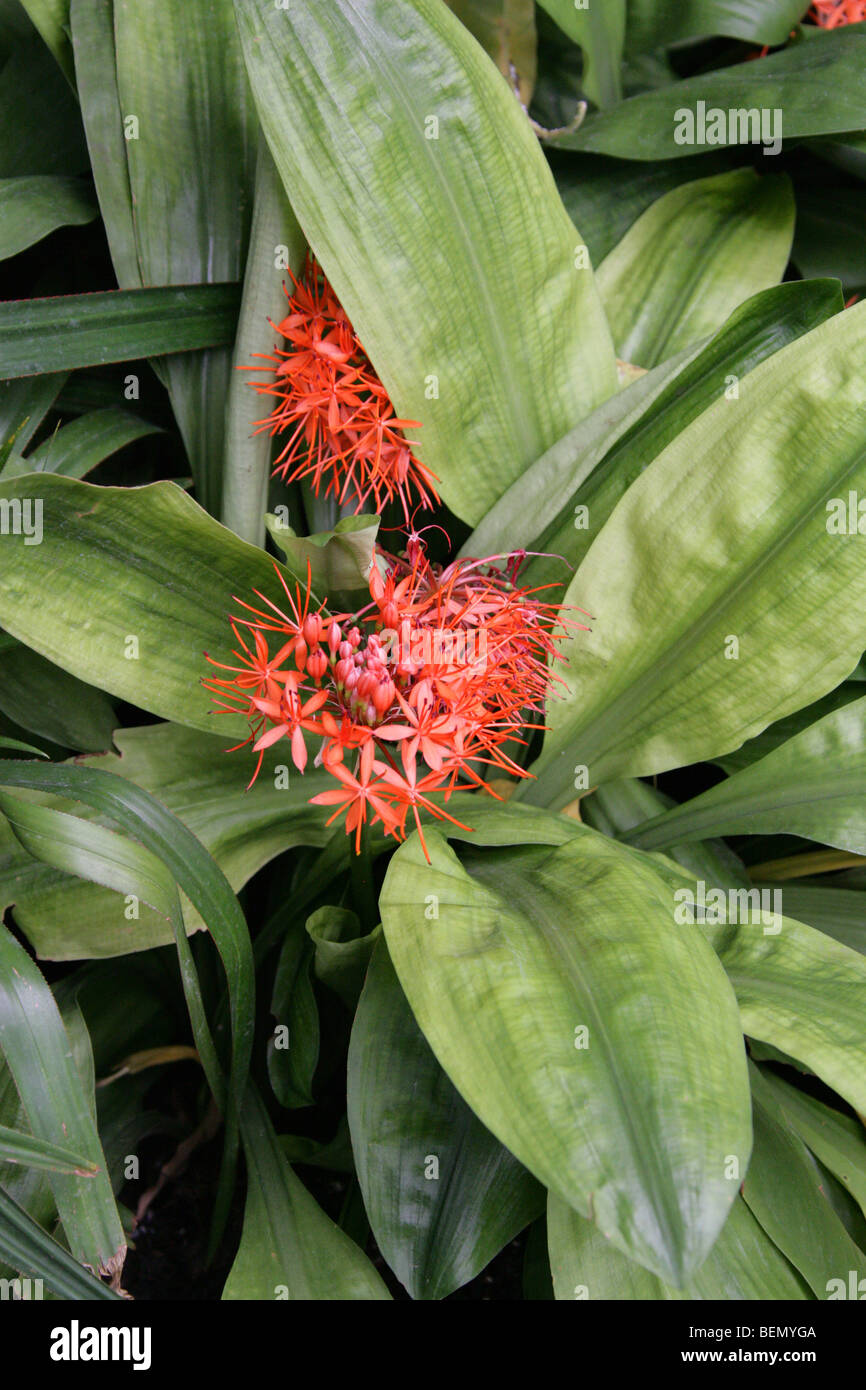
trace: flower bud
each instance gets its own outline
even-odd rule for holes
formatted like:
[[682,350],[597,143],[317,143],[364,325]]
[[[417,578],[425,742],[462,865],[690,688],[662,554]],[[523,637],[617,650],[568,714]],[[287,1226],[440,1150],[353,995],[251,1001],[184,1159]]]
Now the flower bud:
[[332,656],[336,653],[338,649],[342,644],[342,635],[340,626],[333,619],[327,631],[327,638],[328,646]]
[[311,652],[307,659],[306,666],[307,673],[315,680],[321,680],[328,668],[328,658],[326,653],[320,646],[315,651]]
[[340,658],[352,658],[354,650],[351,644],[347,641],[340,641],[338,650]]
[[303,636],[308,645],[311,649],[317,646],[320,640],[322,631],[322,624],[318,615],[308,614],[303,623]]
[[395,694],[395,688],[389,677],[379,680],[371,696],[372,702],[379,715],[384,714],[393,702]]

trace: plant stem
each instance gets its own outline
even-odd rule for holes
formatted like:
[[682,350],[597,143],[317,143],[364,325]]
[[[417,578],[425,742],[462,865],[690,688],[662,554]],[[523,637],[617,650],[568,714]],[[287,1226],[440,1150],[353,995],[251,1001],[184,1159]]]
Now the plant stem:
[[366,823],[361,826],[360,848],[358,854],[352,854],[350,861],[350,873],[352,894],[355,909],[361,922],[363,934],[367,934],[375,929],[379,921],[378,901],[373,874],[373,863],[370,847],[370,829]]

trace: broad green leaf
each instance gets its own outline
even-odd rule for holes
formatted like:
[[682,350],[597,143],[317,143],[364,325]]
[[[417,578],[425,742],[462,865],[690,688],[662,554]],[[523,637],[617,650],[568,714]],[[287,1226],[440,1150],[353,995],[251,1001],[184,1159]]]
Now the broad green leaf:
[[474,1277],[543,1208],[544,1192],[523,1166],[492,1136],[457,1092],[433,1055],[409,1007],[382,941],[374,951],[353,1026],[348,1060],[348,1111],[355,1161],[364,1201],[378,1247],[414,1299],[442,1299]]
[[670,1285],[625,1256],[603,1237],[598,1228],[551,1192],[548,1202],[548,1237],[555,1296],[558,1300],[677,1301],[803,1300],[813,1297],[805,1282],[768,1237],[740,1195],[736,1197],[721,1233],[701,1268],[680,1288]]
[[770,725],[756,737],[749,740],[740,748],[714,760],[726,773],[731,774],[758,761],[825,716],[862,697],[864,687],[854,670],[849,678],[819,700]]
[[[572,477],[558,473],[552,494],[546,495],[542,462],[530,469],[490,514],[497,517],[516,489],[520,489],[510,519],[525,547],[548,554],[531,557],[523,576],[526,583],[564,582],[562,558],[577,566],[625,493],[655,457],[712,403],[739,390],[739,384],[759,363],[844,308],[838,281],[824,281],[784,284],[758,294],[739,307],[711,341],[650,372],[614,400],[622,403],[653,385],[653,396],[620,434],[600,443],[599,454],[581,452]],[[597,411],[584,424],[588,428],[599,415]],[[538,485],[531,494],[537,467]],[[615,409],[613,401],[601,411]]]
[[73,1153],[67,1148],[0,1125],[0,1160],[30,1167],[82,1176],[96,1175],[99,1166],[91,1160]]
[[329,1219],[293,1172],[283,1153],[261,1100],[251,1086],[248,1094],[242,1126],[247,1166],[247,1198],[240,1246],[221,1297],[228,1300],[370,1301],[391,1299],[373,1265],[355,1243]]
[[238,288],[231,283],[96,293],[0,303],[0,370],[7,379],[133,359],[159,353],[183,353],[232,341],[239,299]]
[[[628,832],[664,807],[675,803],[645,782],[636,779],[608,782],[580,801],[581,818],[585,823],[613,837],[621,837],[628,841]],[[752,884],[743,864],[723,841],[704,840],[700,842],[686,841],[668,846],[666,854],[697,878],[735,888],[751,888]]]
[[533,0],[446,0],[448,6],[475,37],[495,63],[510,85],[517,88],[522,103],[526,107],[531,101],[537,70],[537,40]]
[[282,187],[266,143],[261,138],[257,158],[253,217],[226,409],[226,439],[221,520],[246,541],[263,547],[265,539],[265,518],[272,453],[272,438],[268,431],[253,433],[254,424],[264,413],[250,383],[254,375],[244,369],[255,365],[255,355],[272,353],[276,336],[270,323],[282,321],[286,300],[282,288],[290,283],[288,270],[299,274],[306,244]]
[[832,691],[857,663],[866,642],[866,571],[860,558],[860,536],[831,534],[827,507],[866,485],[866,455],[861,448],[866,414],[866,317],[865,304],[836,316],[757,366],[740,385],[739,399],[719,399],[682,431],[631,486],[590,548],[564,598],[593,614],[592,633],[578,632],[561,647],[569,663],[558,671],[566,683],[565,697],[551,702],[537,780],[516,793],[539,804],[562,806],[569,798],[576,765],[588,768],[590,786],[615,777],[646,775],[725,754],[776,720]]
[[[26,1277],[40,1279],[60,1298],[67,1301],[117,1299],[121,1297],[91,1275],[16,1202],[0,1187],[0,1259],[14,1270],[26,1271]],[[26,1299],[28,1286],[22,1282],[20,1296]],[[28,1290],[33,1295],[33,1284]]]
[[[296,214],[402,418],[418,421],[419,456],[440,477],[442,497],[459,516],[474,524],[522,470],[616,389],[613,350],[583,246],[560,202],[549,170],[516,97],[462,25],[438,0],[383,0],[373,8],[356,0],[295,0],[289,10],[278,10],[267,0],[236,5],[248,69],[266,137]],[[335,91],[351,90],[349,102],[334,102]]]
[[324,598],[328,597],[332,611],[341,604],[334,600],[336,595],[346,595],[368,588],[380,520],[378,516],[367,514],[345,517],[338,520],[333,530],[309,536],[299,536],[275,514],[267,514],[265,520],[270,536],[283,555],[287,567],[305,583],[309,565],[313,590]]
[[[292,771],[291,780],[279,749],[269,750],[255,785],[247,791],[248,775],[240,754],[227,755],[222,740],[177,726],[165,724],[119,731],[116,740],[119,754],[77,761],[120,776],[152,795],[200,841],[237,892],[262,866],[295,844],[324,845],[329,834],[321,808],[310,806],[308,798],[331,783],[327,773],[313,769],[303,778]],[[158,912],[90,883],[80,882],[32,863],[0,830],[0,905],[15,904],[16,919],[42,958],[73,959],[115,956],[173,942],[172,926]],[[188,934],[205,926],[199,912],[187,901],[184,914]],[[86,818],[96,814],[75,806],[75,813]],[[48,804],[72,809],[51,799]]]
[[855,1244],[822,1191],[820,1171],[800,1138],[795,1133],[757,1066],[750,1066],[754,1107],[754,1150],[743,1187],[743,1197],[764,1230],[808,1282],[817,1297],[824,1300],[831,1291],[830,1281],[836,1276],[848,1280],[849,1271],[854,1270],[858,1281],[866,1277],[866,1253]]
[[720,1230],[737,1188],[724,1173],[724,1154],[738,1154],[744,1168],[751,1144],[745,1062],[734,995],[700,933],[674,927],[671,891],[655,867],[594,832],[575,825],[571,839],[562,846],[471,854],[468,871],[434,831],[425,835],[432,862],[428,865],[415,835],[391,859],[380,901],[389,952],[415,1017],[442,1066],[482,1122],[547,1186],[596,1222],[607,1238],[661,1276],[681,1284],[702,1261]]
[[[786,912],[795,919],[806,923],[852,949],[866,955],[866,903],[863,892],[841,887],[830,887],[798,880],[782,884]],[[773,889],[779,887],[779,883],[767,884],[758,879],[755,886]]]
[[[764,899],[759,884],[744,887],[740,870],[706,843],[671,848],[672,860],[655,853],[645,859],[667,878],[677,904],[677,921],[696,920],[717,954],[736,993],[743,1031],[814,1072],[858,1110],[866,1111],[866,1058],[861,1022],[866,999],[866,959],[794,917],[786,885],[771,884]],[[635,809],[646,811],[663,800],[654,789],[642,783],[617,784],[618,795],[605,797],[602,803],[608,819],[607,833],[618,834],[636,822]],[[725,901],[709,896],[712,889],[721,890]]]
[[[670,159],[749,142],[755,130],[746,113],[755,111],[762,122],[766,149],[776,149],[775,141],[787,142],[800,137],[862,130],[866,124],[866,100],[862,80],[866,32],[857,26],[820,33],[811,42],[795,44],[758,62],[736,64],[634,96],[615,107],[589,116],[575,133],[556,137],[551,143],[561,147],[640,160]],[[722,112],[718,122],[710,113]]]
[[[134,136],[125,141],[137,252],[143,283],[162,285],[241,280],[251,220],[258,128],[242,59],[231,0],[150,0],[143,6],[136,0],[115,0],[113,8],[118,98],[125,118],[134,113],[137,123]],[[214,515],[220,514],[226,402],[231,372],[231,354],[227,351],[171,360],[163,364],[175,412],[191,464],[200,502]]]
[[[120,1274],[127,1246],[106,1172],[104,1155],[81,1081],[71,1058],[70,1041],[48,986],[24,949],[4,927],[0,926],[0,1045],[24,1105],[33,1134],[51,1144],[70,1146],[100,1170],[91,1177],[53,1172],[49,1180],[73,1258],[96,1273]],[[0,776],[6,781],[11,764],[0,767]]]
[[[680,920],[697,920],[717,954],[737,997],[743,1031],[749,1037],[764,1042],[802,1063],[857,1109],[866,1113],[866,1047],[861,1021],[866,1003],[866,958],[789,915],[783,888],[761,899],[755,887],[752,899],[723,885],[724,905],[712,897],[703,910],[706,918],[701,921],[700,886],[692,880],[688,898],[679,896]],[[686,885],[681,874],[669,876],[674,892],[683,895]],[[661,868],[667,862],[659,855],[651,856]],[[705,900],[713,883],[703,883]]]
[[628,12],[627,47],[633,51],[644,51],[694,38],[718,35],[775,47],[785,43],[791,30],[809,9],[808,0],[685,0],[677,4],[659,4],[657,0],[627,0]]
[[866,855],[866,698],[861,698],[819,719],[769,754],[698,796],[637,827],[625,836],[629,843],[646,850],[661,849],[680,840],[699,840],[719,835],[787,833]]
[[[565,511],[561,497],[579,487],[619,439],[628,433],[651,409],[671,381],[676,381],[694,354],[682,353],[674,360],[642,375],[586,417],[523,472],[495,502],[460,549],[463,556],[479,557],[531,546],[535,538],[559,522]],[[533,561],[555,569],[562,580],[564,552]],[[569,507],[566,523],[573,530],[575,520]]]
[[[237,665],[228,614],[238,611],[233,595],[250,602],[255,588],[279,600],[283,595],[273,560],[214,521],[182,489],[166,481],[135,489],[100,487],[53,475],[32,475],[0,484],[0,508],[12,517],[33,518],[32,506],[41,505],[44,538],[39,546],[23,544],[20,535],[0,536],[0,623],[12,634],[71,673],[153,713],[188,726],[225,735],[227,744],[248,732],[243,716],[216,715],[211,695],[199,683],[216,672],[204,656],[206,651],[217,662]],[[34,587],[38,587],[40,603],[33,606]],[[44,574],[50,569],[53,583],[45,585]]]
[[363,934],[361,923],[356,913],[350,908],[324,905],[311,914],[306,920],[306,931],[315,946],[314,965],[316,976],[338,994],[350,1010],[354,1012],[364,981],[371,955],[381,934],[380,923],[368,934]]
[[750,168],[687,183],[663,196],[643,214],[597,269],[597,283],[619,357],[648,368],[717,331],[733,311],[749,297],[776,284],[783,276],[791,250],[795,209],[790,181],[784,176],[760,177]]
[[761,1068],[761,1076],[765,1086],[783,1111],[789,1123],[812,1152],[839,1180],[855,1199],[866,1216],[866,1131],[861,1121],[834,1109],[788,1083],[767,1068]]
[[26,647],[13,641],[2,653],[2,681],[0,685],[0,711],[20,726],[63,747],[83,751],[110,749],[117,721],[112,705],[101,691],[78,680]]
[[727,171],[746,156],[737,150],[664,161],[644,162],[549,149],[548,155],[559,193],[568,212],[588,246],[593,264],[598,265],[617,244],[642,213],[663,196],[688,181]]
[[583,89],[590,101],[602,108],[613,106],[622,99],[621,64],[626,25],[627,0],[606,0],[602,3],[575,4],[573,0],[538,0],[565,33],[579,45],[583,52]]
[[119,407],[109,407],[89,412],[62,426],[28,455],[26,459],[16,459],[0,476],[14,476],[29,472],[50,472],[77,478],[83,477],[105,459],[132,442],[155,432],[162,432],[159,427]]
[[80,225],[90,222],[97,214],[97,208],[85,184],[78,179],[55,176],[25,176],[0,180],[0,260],[10,257],[41,239],[57,228],[66,225]]

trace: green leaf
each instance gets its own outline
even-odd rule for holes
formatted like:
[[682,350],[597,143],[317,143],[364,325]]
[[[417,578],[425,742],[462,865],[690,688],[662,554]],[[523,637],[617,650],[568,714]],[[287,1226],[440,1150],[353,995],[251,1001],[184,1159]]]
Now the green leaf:
[[[116,0],[113,9],[118,100],[124,116],[136,115],[136,136],[125,141],[136,245],[143,284],[161,285],[240,280],[243,270],[251,220],[258,126],[242,59],[231,0],[152,0],[144,7],[135,0]],[[199,500],[214,516],[220,513],[225,432],[225,407],[231,373],[231,353],[222,351],[163,363],[174,409],[191,464]]]
[[[122,1269],[126,1243],[106,1171],[104,1157],[87,1099],[71,1056],[70,1041],[49,988],[25,950],[6,929],[0,925],[0,1044],[23,1104],[34,1136],[51,1144],[71,1147],[100,1170],[93,1176],[52,1172],[50,1181],[60,1218],[74,1258],[95,1272],[117,1274]],[[0,769],[0,779],[6,782],[14,765],[5,762]]]
[[40,471],[81,478],[112,454],[140,438],[161,431],[159,427],[119,407],[109,407],[88,413],[60,427],[24,459],[18,458],[0,474],[5,477]]
[[[775,885],[776,896],[760,899],[756,888],[752,899],[726,897],[723,907],[714,898],[706,903],[703,921],[693,878],[689,892],[695,900],[676,898],[683,910],[688,902],[720,960],[736,994],[743,1031],[804,1064],[857,1109],[866,1112],[866,1047],[863,1040],[862,1018],[866,1000],[866,958],[784,913],[784,890]],[[676,892],[685,893],[685,880],[681,875],[669,879]],[[666,862],[659,854],[651,856],[661,868]],[[704,883],[704,898],[708,898],[708,885]],[[680,919],[690,920],[684,910]]]
[[[866,913],[863,893],[842,887],[828,887],[801,881],[784,882],[782,889],[787,914],[799,921],[806,923],[852,949],[866,955]],[[756,879],[755,887],[777,889],[779,883],[767,884]]]
[[866,220],[866,189],[841,187],[834,182],[830,186],[803,184],[797,182],[797,223],[792,258],[801,274],[807,277],[825,274],[836,275],[842,281],[846,297],[866,289],[866,255],[861,230]]
[[652,370],[591,415],[523,475],[498,502],[464,548],[465,553],[483,554],[517,544],[549,554],[531,557],[522,577],[529,584],[561,583],[566,577],[561,559],[578,565],[622,496],[649,463],[730,386],[733,377],[738,382],[760,362],[844,308],[838,281],[784,284],[758,294],[737,309],[710,342]]
[[[255,365],[255,354],[271,354],[276,336],[270,322],[282,321],[288,268],[298,274],[303,260],[305,241],[281,184],[267,145],[261,138],[257,160],[253,219],[227,400],[225,460],[221,520],[249,543],[264,546],[268,487],[271,469],[272,437],[268,431],[253,433],[255,418],[260,415],[248,373],[240,369]],[[276,252],[285,247],[286,270],[280,269],[284,258]]]
[[817,1158],[835,1175],[856,1201],[866,1216],[866,1132],[861,1122],[828,1106],[785,1081],[768,1069],[762,1068],[760,1072],[764,1085],[782,1110],[790,1125]]
[[34,35],[32,39],[18,44],[0,71],[0,179],[41,175],[75,175],[87,170],[87,153],[83,137],[80,113],[72,91],[42,41]]
[[[799,43],[751,64],[739,63],[643,93],[587,118],[575,133],[554,138],[552,145],[640,161],[675,158],[747,142],[753,132],[727,119],[729,111],[763,113],[768,150],[776,136],[788,143],[798,137],[862,130],[866,124],[866,108],[862,80],[866,34],[857,26],[822,33],[809,42]],[[718,110],[724,114],[718,132],[708,113]],[[701,122],[701,110],[707,114],[706,126]]]
[[860,445],[866,424],[866,378],[856,364],[866,362],[866,304],[836,316],[757,366],[741,384],[739,399],[719,399],[679,434],[630,487],[586,555],[564,598],[593,614],[592,633],[577,633],[564,644],[566,697],[552,702],[537,781],[516,793],[539,804],[562,806],[570,797],[575,765],[588,768],[590,786],[617,777],[650,774],[727,753],[774,721],[831,691],[857,664],[866,641],[866,572],[860,559],[860,536],[829,534],[827,505],[866,484],[866,457]]
[[345,517],[338,520],[333,530],[300,538],[276,514],[267,514],[265,518],[267,529],[276,546],[282,551],[287,565],[305,585],[309,565],[314,593],[329,598],[331,609],[340,606],[335,600],[335,595],[349,595],[368,588],[380,520],[378,516],[366,514]]
[[[157,859],[200,912],[213,938],[226,972],[231,1020],[232,1051],[220,1202],[225,1203],[230,1191],[241,1102],[248,1074],[254,1027],[254,967],[248,929],[238,902],[223,874],[189,830],[148,793],[107,772],[79,766],[5,762],[0,765],[0,786],[49,791],[83,801],[109,816],[151,853],[145,874]],[[181,922],[175,936],[185,990],[199,1049],[208,1044],[207,1028],[197,990],[194,967]],[[83,857],[95,837],[92,823],[71,852]],[[39,852],[51,862],[56,846],[48,845]],[[131,840],[123,842],[126,860],[135,846]],[[216,1068],[211,1063],[209,1079],[217,1088]],[[173,899],[168,915],[177,916]],[[159,900],[161,910],[165,905],[164,893]],[[86,871],[93,870],[92,854]],[[116,854],[121,844],[115,835]]]
[[722,1154],[738,1154],[744,1167],[750,1147],[747,1082],[739,1021],[731,989],[699,933],[674,928],[671,893],[650,861],[640,861],[606,838],[579,826],[563,847],[477,853],[469,858],[470,875],[435,832],[426,833],[432,862],[428,866],[416,835],[399,848],[390,863],[380,901],[388,949],[415,1016],[439,1061],[480,1120],[547,1186],[597,1222],[605,1236],[648,1268],[677,1284],[689,1277],[711,1248],[737,1190],[723,1171]]
[[[42,1280],[59,1298],[71,1301],[86,1300],[116,1300],[121,1296],[87,1273],[65,1249],[42,1229],[25,1210],[0,1188],[0,1258],[14,1270],[28,1271],[28,1275]],[[22,1297],[26,1297],[26,1284],[22,1289]]]
[[59,226],[88,224],[97,214],[97,208],[85,184],[78,179],[55,176],[24,176],[0,180],[0,260],[10,257],[40,240]]
[[[292,775],[290,784],[279,748],[267,752],[260,777],[248,791],[246,766],[226,754],[222,740],[165,723],[117,732],[118,753],[77,762],[121,776],[155,797],[169,811],[173,812],[208,851],[236,892],[274,856],[297,844],[324,845],[329,834],[322,809],[308,804],[309,798],[331,782],[327,772],[311,769],[304,778]],[[0,905],[15,903],[16,918],[41,958],[64,960],[116,956],[173,942],[173,931],[166,918],[142,903],[136,907],[109,890],[33,865],[25,854],[7,842],[0,829]],[[206,927],[201,914],[187,902],[184,914],[188,934]],[[75,814],[87,818],[96,814],[75,806]],[[52,799],[47,804],[66,810],[73,809]]]
[[785,43],[791,30],[808,10],[808,0],[689,0],[687,4],[659,5],[656,0],[628,0],[627,46],[630,51],[641,52],[695,38],[718,35],[774,47]]
[[[691,360],[688,352],[653,370],[644,373],[580,422],[522,473],[493,505],[461,548],[461,556],[478,557],[530,546],[537,536],[555,529],[567,512],[565,524],[573,532],[575,523],[572,509],[563,507],[561,497],[579,487],[621,437],[629,434],[645,415],[650,415],[655,401],[664,394],[669,383],[676,380]],[[547,564],[562,581],[564,550],[540,559],[530,555],[530,563]]]
[[47,754],[29,744],[13,739],[4,737],[0,737],[0,748],[7,750],[23,751],[38,756],[47,757]]
[[76,82],[94,181],[118,284],[124,289],[140,288],[143,284],[137,253],[123,118],[127,113],[122,109],[118,90],[114,43],[114,0],[71,0],[70,9],[71,38],[74,57]]
[[364,1202],[379,1249],[414,1299],[442,1299],[477,1275],[491,1259],[543,1209],[544,1192],[513,1156],[487,1131],[444,1074],[414,1019],[382,941],[374,951],[353,1026],[348,1060],[348,1111],[355,1161]]
[[0,1125],[0,1160],[51,1171],[88,1176],[95,1175],[99,1170],[98,1165],[91,1160],[73,1153],[67,1148]]
[[74,86],[74,73],[71,49],[69,39],[69,22],[70,0],[21,0],[21,3],[57,61],[70,84]]
[[[30,475],[0,484],[0,505],[14,517],[15,504],[42,504],[43,538],[40,546],[17,544],[18,536],[0,541],[0,623],[11,633],[71,673],[153,713],[191,727],[224,734],[227,742],[248,732],[243,716],[216,715],[211,696],[199,683],[215,673],[204,652],[220,663],[237,664],[228,614],[238,611],[232,595],[250,602],[255,588],[279,600],[283,594],[274,569],[290,577],[257,547],[250,546],[208,516],[182,489],[166,481],[135,489],[100,487],[53,475]],[[34,588],[40,593],[40,604],[33,606]],[[52,584],[43,582],[50,569]]]
[[283,1107],[292,1108],[313,1105],[313,1079],[319,1057],[320,1034],[318,1009],[312,983],[314,948],[298,920],[290,923],[281,948],[275,973],[270,1008],[275,1024],[267,1043],[267,1061],[268,1075],[274,1094]]
[[661,849],[679,840],[695,840],[730,834],[790,834],[866,855],[866,698],[860,698],[818,720],[760,760],[744,768],[701,795],[654,818],[626,834],[626,841],[645,850]]
[[790,181],[784,176],[760,177],[750,168],[687,183],[663,196],[644,213],[597,269],[597,282],[619,357],[649,368],[719,329],[732,312],[749,297],[778,283],[786,269],[793,236],[795,208]]
[[241,1243],[222,1295],[227,1300],[373,1301],[391,1299],[374,1266],[354,1242],[327,1217],[294,1173],[286,1160],[258,1094],[250,1086],[244,1114],[243,1133],[247,1167],[247,1195]]
[[[295,0],[288,12],[256,0],[236,6],[248,68],[266,137],[295,212],[402,418],[419,421],[419,455],[440,479],[443,498],[463,519],[474,523],[522,470],[616,388],[613,352],[590,268],[580,268],[582,244],[560,202],[551,175],[518,101],[474,40],[439,0],[384,0],[373,9],[357,0]],[[348,103],[333,100],[348,83],[353,95]]]
[[0,382],[0,474],[14,450],[19,452],[25,448],[54,402],[66,381],[67,373],[45,374],[39,377],[11,379]]
[[714,155],[699,155],[675,160],[644,162],[549,149],[548,155],[561,198],[575,225],[580,228],[594,265],[598,265],[625,235],[641,214],[660,198],[687,181],[723,172],[733,167],[739,151],[723,151]]
[[[743,1031],[811,1070],[859,1110],[866,1110],[861,1019],[866,988],[866,959],[793,917],[787,886],[769,885],[770,896],[761,898],[759,885],[742,881],[741,871],[706,843],[671,848],[672,860],[655,853],[645,859],[667,877],[677,905],[677,921],[696,920],[718,955],[737,996]],[[607,834],[623,833],[642,814],[663,800],[653,788],[641,783],[616,784],[617,795],[602,798],[608,817]],[[725,902],[710,897],[710,889],[721,889]]]
[[223,344],[233,340],[239,297],[237,285],[221,284],[95,293],[0,303],[0,350],[5,376],[16,377],[135,359],[159,353],[186,353],[193,349]]
[[738,1193],[721,1234],[700,1269],[679,1289],[631,1261],[605,1240],[599,1229],[551,1193],[548,1204],[549,1247],[555,1294],[558,1300],[679,1301],[801,1300],[811,1298],[808,1288],[764,1231]]
[[866,1255],[853,1241],[822,1190],[820,1172],[801,1140],[797,1137],[757,1066],[750,1066],[753,1093],[755,1142],[742,1196],[765,1231],[807,1281],[818,1298],[825,1299],[831,1291],[830,1280],[840,1276],[847,1282],[849,1271],[854,1270],[858,1281],[866,1276]]
[[14,642],[3,653],[3,679],[0,685],[0,711],[20,726],[63,747],[85,751],[110,749],[117,721],[112,705],[101,691],[83,683],[27,648]]
[[622,99],[621,65],[626,25],[626,0],[605,0],[604,4],[592,3],[578,6],[573,0],[538,0],[565,33],[579,45],[583,52],[583,71],[582,88],[591,102],[602,108],[613,106]]
[[381,925],[377,924],[371,932],[363,935],[359,918],[353,909],[324,905],[311,914],[306,920],[306,930],[315,947],[314,967],[317,978],[334,990],[353,1013],[356,1008],[372,953],[381,934]]

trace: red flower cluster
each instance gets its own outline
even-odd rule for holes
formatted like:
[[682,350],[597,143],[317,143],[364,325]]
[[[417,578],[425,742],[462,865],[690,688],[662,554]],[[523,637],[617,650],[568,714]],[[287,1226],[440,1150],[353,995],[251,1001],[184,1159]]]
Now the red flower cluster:
[[290,482],[307,477],[316,495],[324,483],[326,495],[333,493],[341,504],[350,499],[359,513],[372,496],[377,513],[392,498],[399,497],[407,522],[409,505],[415,495],[423,507],[439,500],[433,475],[413,454],[414,441],[406,439],[403,429],[416,426],[419,422],[397,418],[386,391],[321,268],[310,253],[300,281],[292,275],[294,293],[286,291],[290,312],[275,328],[288,345],[270,354],[253,354],[274,366],[273,378],[266,383],[253,383],[257,392],[275,399],[272,413],[258,423],[254,432],[291,433],[274,470]]
[[807,17],[820,26],[830,28],[866,21],[866,0],[814,0]]
[[311,601],[309,570],[306,589],[291,590],[277,570],[287,601],[287,612],[256,590],[264,609],[237,600],[250,616],[233,620],[239,666],[221,666],[232,675],[205,681],[223,711],[246,713],[252,733],[238,748],[251,743],[260,756],[252,780],[258,775],[264,750],[284,737],[290,741],[293,763],[302,773],[308,760],[304,732],[324,739],[317,761],[330,772],[338,785],[311,798],[314,803],[336,807],[328,823],[345,813],[347,833],[355,832],[357,850],[363,824],[381,822],[387,834],[403,839],[410,810],[424,843],[418,812],[455,821],[442,806],[455,789],[489,788],[481,773],[488,766],[519,777],[529,776],[505,751],[508,740],[523,741],[529,711],[542,712],[552,677],[549,664],[567,627],[584,626],[562,618],[561,607],[514,583],[525,554],[456,561],[444,568],[429,563],[421,538],[413,534],[403,558],[382,555],[370,572],[371,603],[354,615],[329,614]]

